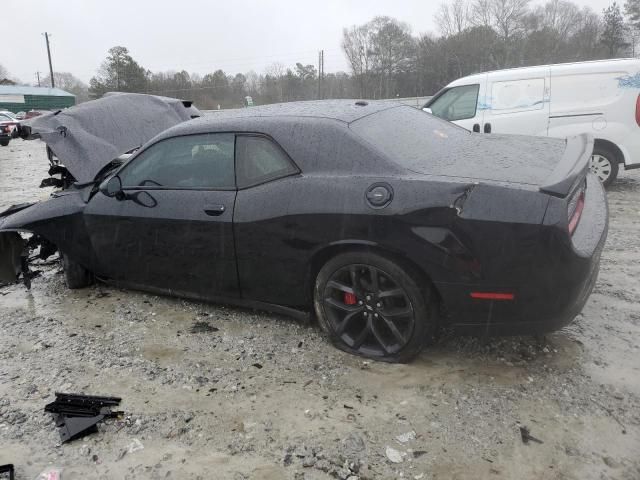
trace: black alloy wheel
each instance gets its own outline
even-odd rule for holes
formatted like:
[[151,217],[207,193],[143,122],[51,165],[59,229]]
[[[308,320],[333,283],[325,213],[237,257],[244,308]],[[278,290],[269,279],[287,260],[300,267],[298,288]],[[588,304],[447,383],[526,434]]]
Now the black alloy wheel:
[[418,353],[423,346],[426,334],[433,322],[433,315],[429,315],[425,296],[412,277],[396,264],[387,259],[374,254],[349,253],[338,256],[327,264],[319,273],[316,285],[316,310],[321,325],[338,347],[351,353],[378,360],[393,361],[407,361]]

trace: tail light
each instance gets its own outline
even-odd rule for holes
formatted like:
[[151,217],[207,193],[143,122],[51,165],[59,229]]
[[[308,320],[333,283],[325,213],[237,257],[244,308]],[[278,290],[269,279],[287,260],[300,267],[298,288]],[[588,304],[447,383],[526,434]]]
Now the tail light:
[[638,126],[640,126],[640,95],[638,95],[636,102],[635,115],[635,119]]
[[569,234],[573,235],[579,223],[585,204],[585,200],[586,182],[583,182],[581,186],[573,193],[569,202],[568,211],[568,226]]

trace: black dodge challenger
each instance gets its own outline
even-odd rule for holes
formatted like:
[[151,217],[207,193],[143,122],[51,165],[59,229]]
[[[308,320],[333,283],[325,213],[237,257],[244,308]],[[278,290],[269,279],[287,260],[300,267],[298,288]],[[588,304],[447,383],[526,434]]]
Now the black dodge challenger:
[[187,102],[143,95],[113,95],[22,124],[16,132],[25,138],[42,138],[53,152],[49,183],[63,187],[43,203],[15,206],[0,215],[0,240],[5,276],[13,281],[29,272],[27,263],[19,260],[27,242],[15,232],[33,233],[26,247],[38,244],[41,257],[60,250],[69,288],[83,287],[97,279],[137,289],[277,311],[303,317],[312,313],[337,347],[355,354],[387,361],[405,361],[417,354],[439,325],[474,334],[520,334],[546,332],[564,326],[580,312],[594,285],[608,225],[606,196],[597,178],[587,172],[593,141],[585,135],[566,140],[474,134],[413,108],[389,102],[345,101],[300,102],[219,112],[204,117]]

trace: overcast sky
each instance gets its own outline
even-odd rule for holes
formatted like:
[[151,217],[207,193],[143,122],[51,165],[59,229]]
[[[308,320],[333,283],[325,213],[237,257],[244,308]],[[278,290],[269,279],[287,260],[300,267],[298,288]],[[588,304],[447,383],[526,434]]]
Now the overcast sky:
[[[48,68],[44,38],[41,33],[47,31],[51,33],[51,45],[54,71],[69,71],[87,83],[104,59],[109,48],[116,45],[125,46],[141,65],[153,71],[182,70],[204,74],[221,68],[228,74],[253,70],[261,73],[266,66],[277,61],[289,67],[297,62],[317,64],[317,51],[325,49],[325,72],[348,69],[340,44],[343,27],[366,22],[376,15],[387,15],[409,23],[414,33],[438,32],[432,18],[440,0],[228,0],[224,1],[186,0],[63,0],[0,0],[0,29],[3,46],[0,50],[0,63],[15,76],[27,83],[36,82],[35,71],[46,75]],[[578,5],[588,5],[599,12],[610,4],[610,0],[576,0]]]

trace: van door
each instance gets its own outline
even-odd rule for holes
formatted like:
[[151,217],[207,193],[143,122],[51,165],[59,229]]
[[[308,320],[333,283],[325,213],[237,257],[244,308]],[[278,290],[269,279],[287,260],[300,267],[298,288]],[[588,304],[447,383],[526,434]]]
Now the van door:
[[514,70],[490,73],[488,76],[484,109],[482,132],[487,133],[516,134],[540,136],[546,136],[548,131],[550,98],[550,68],[546,67],[542,69],[536,69],[530,72],[525,71],[519,72]]
[[479,132],[482,121],[482,106],[484,102],[486,80],[486,74],[479,83],[468,84],[448,87],[442,90],[424,106],[430,110],[433,115],[452,122],[471,131]]

